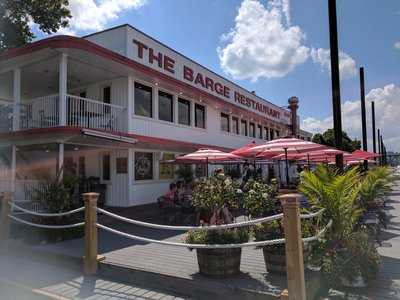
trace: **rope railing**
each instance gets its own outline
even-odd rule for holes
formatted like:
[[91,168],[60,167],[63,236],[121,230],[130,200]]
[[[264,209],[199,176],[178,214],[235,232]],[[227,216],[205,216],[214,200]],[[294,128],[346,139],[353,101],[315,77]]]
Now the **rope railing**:
[[303,219],[308,219],[316,217],[320,215],[322,215],[322,213],[326,210],[323,208],[316,212],[307,214],[300,214],[300,218]]
[[[97,227],[104,230],[117,235],[130,239],[143,242],[152,243],[169,246],[180,247],[192,249],[226,249],[235,248],[256,247],[267,246],[272,245],[285,244],[285,238],[262,241],[251,242],[234,244],[192,244],[164,241],[156,240],[148,238],[138,236],[126,233],[106,226],[98,223],[95,223]],[[330,221],[325,228],[318,232],[315,236],[301,239],[305,242],[311,242],[319,239],[331,225],[333,221]]]
[[82,211],[86,208],[85,207],[81,207],[70,211],[58,213],[40,213],[29,210],[17,205],[13,202],[9,202],[10,205],[18,210],[26,213],[31,215],[43,217],[59,217],[74,214]]
[[33,223],[25,220],[23,220],[12,215],[7,215],[13,220],[23,224],[39,228],[50,229],[62,229],[73,228],[83,226],[85,225],[85,222],[75,223],[76,224],[60,225],[49,225]]
[[[140,226],[156,229],[173,230],[177,231],[200,230],[216,230],[243,227],[249,226],[261,223],[270,222],[270,221],[279,220],[283,218],[283,213],[275,215],[257,219],[235,223],[221,225],[201,226],[180,226],[164,225],[145,222],[132,219],[121,216],[100,208],[97,208],[97,211],[111,217],[124,222]],[[304,219],[312,218],[319,215],[323,213],[323,209],[315,213],[308,214],[304,214],[300,216],[303,220]]]

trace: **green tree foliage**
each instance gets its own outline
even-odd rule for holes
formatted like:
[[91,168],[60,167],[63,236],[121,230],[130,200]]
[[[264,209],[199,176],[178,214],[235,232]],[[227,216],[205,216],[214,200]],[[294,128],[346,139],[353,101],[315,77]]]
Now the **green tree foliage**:
[[[333,147],[335,147],[335,139],[334,130],[332,129],[328,129],[322,134],[319,133],[314,135],[312,140],[313,142]],[[361,148],[361,141],[356,139],[352,140],[347,134],[347,133],[343,131],[342,134],[342,138],[343,150],[345,151],[352,152],[356,150]]]
[[6,49],[20,46],[32,41],[35,37],[29,25],[31,21],[38,25],[40,30],[45,33],[54,33],[68,25],[68,21],[71,16],[68,6],[69,4],[68,0],[1,0],[0,5],[0,51],[4,51]]

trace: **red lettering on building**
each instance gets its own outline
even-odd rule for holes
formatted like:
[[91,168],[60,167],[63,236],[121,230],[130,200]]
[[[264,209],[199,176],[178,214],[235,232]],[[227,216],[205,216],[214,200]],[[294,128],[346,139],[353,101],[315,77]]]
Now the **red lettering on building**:
[[139,41],[138,41],[134,39],[133,42],[134,43],[137,45],[138,49],[138,57],[142,59],[143,57],[143,49],[148,49],[148,47],[144,44]]
[[161,52],[160,52],[156,55],[154,55],[154,50],[151,48],[149,48],[149,63],[152,64],[153,64],[154,60],[156,60],[158,64],[159,67],[162,68],[163,64],[162,62],[163,56]]
[[206,76],[205,83],[206,89],[208,89],[212,91],[214,91],[214,81],[211,79],[207,77]]
[[271,108],[251,98],[239,93],[239,92],[235,91],[234,94],[234,98],[235,102],[253,109],[265,114],[271,117],[279,119],[280,117],[280,112],[277,110]]
[[183,73],[184,79],[189,81],[192,82],[194,78],[193,77],[193,70],[190,68],[186,66],[184,66],[183,71]]
[[175,62],[175,60],[166,55],[164,55],[164,69],[169,72],[174,74],[175,72],[174,68]]
[[203,87],[205,87],[205,83],[203,77],[201,73],[197,73],[194,83],[196,84],[200,84]]

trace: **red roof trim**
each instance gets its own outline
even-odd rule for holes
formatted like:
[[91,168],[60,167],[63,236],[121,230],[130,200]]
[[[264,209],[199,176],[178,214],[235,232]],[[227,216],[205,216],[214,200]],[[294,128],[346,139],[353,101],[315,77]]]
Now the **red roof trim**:
[[[113,132],[97,130],[100,132],[106,132],[118,136],[133,138],[138,140],[138,142],[151,143],[159,145],[172,146],[177,146],[188,147],[197,149],[204,148],[210,148],[228,152],[232,151],[233,149],[225,147],[187,142],[169,139],[154,137],[140,135],[123,132]],[[59,126],[60,127],[45,128],[41,128],[22,130],[5,133],[0,133],[0,139],[4,138],[6,139],[22,137],[29,135],[52,134],[79,134],[83,131],[81,127]]]
[[47,48],[57,49],[58,48],[69,48],[83,50],[127,66],[140,71],[152,77],[159,78],[182,89],[186,90],[195,91],[197,95],[214,100],[220,105],[229,107],[234,110],[238,109],[252,116],[257,120],[267,121],[274,124],[283,125],[278,122],[259,115],[253,112],[227,102],[210,93],[201,90],[188,84],[160,72],[152,69],[115,52],[84,39],[70,36],[60,35],[37,41],[18,48],[11,49],[5,52],[0,54],[0,61],[10,59],[14,57],[25,55],[35,51],[41,50]]

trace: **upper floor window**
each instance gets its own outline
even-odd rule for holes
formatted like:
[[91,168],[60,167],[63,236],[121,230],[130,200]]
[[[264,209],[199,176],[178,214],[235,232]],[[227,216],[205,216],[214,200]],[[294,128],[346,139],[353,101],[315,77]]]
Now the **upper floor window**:
[[247,136],[248,135],[247,128],[247,121],[245,120],[241,120],[241,135]]
[[185,125],[190,126],[190,101],[180,98],[178,100],[178,123],[181,124]]
[[201,128],[205,128],[205,107],[201,105],[197,104],[195,104],[195,127]]
[[268,140],[268,133],[269,131],[267,127],[264,127],[264,139],[267,140]]
[[236,134],[239,134],[239,119],[236,117],[232,117],[232,132]]
[[152,100],[152,88],[141,84],[136,82],[135,81],[135,85],[134,100],[135,114],[141,116],[149,117],[153,117],[153,116],[152,107],[153,109]]
[[229,119],[229,115],[225,114],[226,113],[221,113],[221,130],[226,132],[230,132],[230,126]]
[[[110,86],[106,86],[104,87],[103,88],[103,95],[102,93],[103,98],[103,102],[107,104],[110,104],[111,102],[111,88]],[[109,113],[110,112],[110,108],[109,106],[105,106],[105,112]]]
[[256,137],[255,132],[255,125],[254,123],[250,123],[249,126],[249,136],[254,138]]
[[261,125],[257,125],[257,134],[259,139],[262,139],[263,137],[263,130]]
[[169,122],[173,122],[173,96],[170,94],[160,91],[158,92],[159,112],[159,120],[167,121]]

